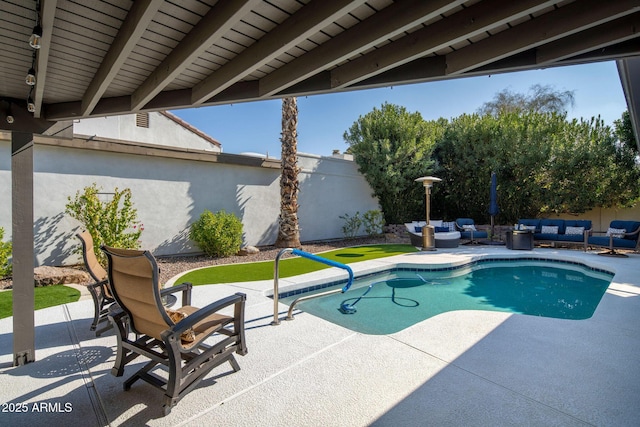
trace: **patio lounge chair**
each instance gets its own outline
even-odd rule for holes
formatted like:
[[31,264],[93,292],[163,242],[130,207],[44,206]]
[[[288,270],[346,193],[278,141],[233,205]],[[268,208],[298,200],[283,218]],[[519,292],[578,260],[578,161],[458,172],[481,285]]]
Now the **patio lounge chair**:
[[461,234],[461,238],[470,240],[467,243],[475,244],[478,243],[476,239],[485,239],[489,237],[487,231],[481,231],[476,229],[474,220],[470,218],[457,218],[455,222],[456,228]]
[[[160,289],[158,282],[158,266],[152,254],[148,251],[117,249],[103,246],[102,248],[108,259],[108,274],[113,294],[121,309],[110,311],[109,319],[117,331],[117,357],[111,372],[116,376],[122,376],[126,365],[140,355],[151,360],[123,383],[127,391],[140,378],[164,392],[164,415],[168,414],[181,398],[195,388],[212,369],[225,362],[229,362],[234,372],[241,369],[232,354],[246,355],[246,350],[244,326],[245,294],[237,293],[201,308],[190,306],[192,284],[185,283],[166,289]],[[167,310],[163,305],[163,295],[182,292],[182,307],[175,310]],[[159,365],[165,365],[169,377],[156,375],[152,371]],[[233,306],[231,314],[220,314],[221,310]],[[136,334],[130,338],[129,328]]]
[[585,251],[588,246],[607,247],[607,251],[598,254],[603,255],[625,257],[626,255],[615,250],[618,249],[625,249],[638,251],[640,244],[640,222],[636,221],[629,221],[615,220],[611,222],[607,231],[593,232],[591,236],[585,235]]
[[[99,263],[94,251],[94,243],[91,234],[86,230],[76,235],[82,244],[83,259],[87,270],[94,282],[87,287],[93,299],[94,305],[94,319],[89,330],[95,331],[96,336],[100,336],[104,332],[112,328],[107,316],[109,308],[115,302],[108,283],[107,272]],[[100,328],[97,327],[104,322]]]

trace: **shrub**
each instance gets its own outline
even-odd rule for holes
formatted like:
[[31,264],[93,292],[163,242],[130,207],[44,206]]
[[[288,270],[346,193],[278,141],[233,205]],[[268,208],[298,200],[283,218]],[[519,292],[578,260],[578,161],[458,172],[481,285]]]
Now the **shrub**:
[[239,218],[232,213],[227,213],[223,210],[219,211],[215,214],[208,210],[205,210],[197,221],[191,224],[189,236],[206,255],[214,257],[223,257],[235,254],[239,251],[242,241],[242,224]]
[[362,219],[363,226],[366,233],[370,236],[376,235],[381,233],[384,225],[384,216],[382,212],[378,210],[370,210],[365,212]]
[[10,241],[6,242],[3,242],[4,234],[4,229],[0,226],[0,278],[6,277],[11,275],[12,271],[12,266],[9,262],[9,258],[12,252],[12,244]]
[[137,249],[141,246],[139,240],[144,227],[137,220],[137,210],[133,207],[131,190],[127,188],[121,191],[115,188],[110,200],[102,202],[99,197],[101,190],[95,182],[91,186],[85,187],[83,192],[78,191],[73,200],[69,197],[66,206],[66,213],[80,222],[85,229],[90,233],[94,242],[94,251],[102,266],[106,265],[106,258],[100,249],[103,244],[108,246],[126,249]]
[[362,224],[359,211],[352,216],[347,213],[338,217],[346,221],[342,227],[343,234],[348,238],[352,238],[356,236],[359,229]]

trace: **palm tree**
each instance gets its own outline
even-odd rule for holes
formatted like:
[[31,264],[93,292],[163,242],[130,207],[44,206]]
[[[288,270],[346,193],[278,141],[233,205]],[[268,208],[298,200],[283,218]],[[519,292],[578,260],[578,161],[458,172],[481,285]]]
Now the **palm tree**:
[[279,218],[279,231],[275,246],[282,248],[289,247],[300,248],[299,229],[297,213],[298,209],[298,194],[299,188],[297,158],[297,119],[298,113],[296,97],[289,97],[282,100],[281,169],[280,189],[281,199],[281,210]]

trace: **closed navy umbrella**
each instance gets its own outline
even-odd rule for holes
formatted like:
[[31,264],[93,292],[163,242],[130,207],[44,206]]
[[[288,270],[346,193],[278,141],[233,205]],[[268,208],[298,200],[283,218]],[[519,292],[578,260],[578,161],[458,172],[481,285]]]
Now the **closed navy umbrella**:
[[489,213],[491,217],[491,240],[493,240],[494,232],[494,217],[499,214],[500,211],[498,206],[497,195],[497,177],[495,172],[492,172],[491,176],[490,197]]

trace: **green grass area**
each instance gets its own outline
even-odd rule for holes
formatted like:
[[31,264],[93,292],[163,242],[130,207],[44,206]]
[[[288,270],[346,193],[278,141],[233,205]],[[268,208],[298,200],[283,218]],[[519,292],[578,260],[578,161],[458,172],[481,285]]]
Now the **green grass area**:
[[[60,285],[55,285],[53,286],[39,287],[35,288],[35,308],[36,310],[72,302],[78,301],[80,297],[80,291],[71,287]],[[0,319],[12,316],[12,303],[13,291],[11,290],[0,292]]]
[[[273,279],[274,273],[274,261],[260,262],[214,266],[197,270],[181,276],[175,283],[190,282],[194,285],[229,283]],[[380,244],[345,248],[322,253],[318,255],[331,260],[346,264],[407,253],[416,252],[416,247],[406,244]],[[329,266],[301,257],[281,258],[279,277],[288,277],[328,268]]]

